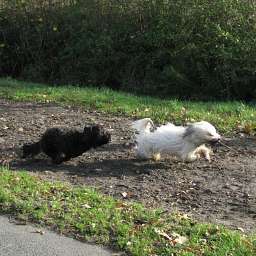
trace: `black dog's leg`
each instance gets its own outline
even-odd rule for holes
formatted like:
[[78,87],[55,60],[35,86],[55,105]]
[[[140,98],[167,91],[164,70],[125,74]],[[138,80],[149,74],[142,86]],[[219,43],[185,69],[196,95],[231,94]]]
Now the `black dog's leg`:
[[28,144],[24,144],[22,148],[21,157],[22,158],[33,157],[40,153],[41,149],[40,144],[40,140],[39,142]]
[[57,155],[50,157],[52,158],[52,162],[55,164],[60,164],[64,161],[67,161],[65,160],[66,158],[66,157],[64,153],[58,153],[60,154],[55,154]]

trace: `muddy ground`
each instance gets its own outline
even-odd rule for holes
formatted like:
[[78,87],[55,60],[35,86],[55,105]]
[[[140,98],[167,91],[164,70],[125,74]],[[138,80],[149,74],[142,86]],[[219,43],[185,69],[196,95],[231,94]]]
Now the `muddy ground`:
[[[129,145],[133,134],[129,127],[132,120],[121,116],[113,116],[80,108],[62,107],[54,104],[16,103],[0,99],[0,164],[9,164],[10,168],[18,170],[23,169],[48,180],[63,180],[75,184],[82,184],[95,187],[105,194],[126,200],[140,201],[148,207],[162,207],[168,211],[177,210],[187,213],[197,219],[214,223],[221,223],[234,229],[241,228],[248,232],[256,231],[256,138],[237,135],[224,141],[230,148],[219,146],[213,148],[214,152],[213,161],[209,163],[203,159],[193,163],[183,163],[173,158],[161,160],[160,162],[142,161],[136,159],[133,151]],[[95,122],[100,123],[112,131],[112,143],[96,150],[92,150],[76,158],[57,166],[48,161],[45,156],[40,155],[35,159],[19,159],[15,153],[18,147],[25,142],[36,141],[43,132],[49,127],[55,126],[82,127],[86,124]]]

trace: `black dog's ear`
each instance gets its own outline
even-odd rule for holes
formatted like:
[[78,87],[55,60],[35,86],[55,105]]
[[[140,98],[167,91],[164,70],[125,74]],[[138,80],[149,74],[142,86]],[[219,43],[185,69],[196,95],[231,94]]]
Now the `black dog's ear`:
[[89,135],[93,134],[92,133],[92,126],[88,125],[87,124],[84,128],[84,134]]
[[99,125],[88,125],[84,127],[84,134],[88,135],[89,136],[96,136],[100,134],[101,128]]
[[92,134],[94,135],[98,135],[99,134],[101,129],[99,125],[96,125],[92,126]]

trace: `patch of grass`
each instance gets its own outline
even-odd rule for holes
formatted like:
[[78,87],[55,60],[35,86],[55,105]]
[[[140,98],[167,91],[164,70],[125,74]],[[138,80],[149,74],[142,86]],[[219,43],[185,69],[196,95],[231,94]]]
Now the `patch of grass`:
[[155,121],[159,123],[170,121],[180,125],[190,121],[206,120],[214,124],[221,132],[230,132],[242,127],[246,127],[245,131],[250,132],[256,128],[256,110],[255,106],[247,105],[241,102],[202,102],[182,101],[173,99],[167,100],[163,100],[151,97],[141,96],[141,97],[126,93],[118,92],[105,88],[98,89],[96,88],[84,88],[72,86],[60,86],[56,87],[52,86],[19,81],[11,79],[0,79],[0,97],[12,100],[23,101],[54,102],[67,105],[72,105],[83,106],[87,108],[96,109],[108,113],[126,115],[135,118],[150,117]]
[[[160,255],[164,256],[171,255],[239,255],[243,256],[256,254],[256,237],[243,235],[238,232],[232,231],[216,225],[200,224],[178,213],[172,215],[165,213],[160,210],[152,210],[146,209],[140,204],[122,202],[100,194],[95,190],[82,187],[74,187],[65,183],[44,181],[31,176],[24,172],[14,172],[2,167],[0,170],[0,211],[3,213],[9,213],[16,214],[18,218],[25,220],[42,223],[56,227],[59,232],[72,234],[76,237],[83,240],[90,241],[112,246],[125,251],[133,255],[143,256],[146,255]],[[186,237],[186,241],[181,240]]]

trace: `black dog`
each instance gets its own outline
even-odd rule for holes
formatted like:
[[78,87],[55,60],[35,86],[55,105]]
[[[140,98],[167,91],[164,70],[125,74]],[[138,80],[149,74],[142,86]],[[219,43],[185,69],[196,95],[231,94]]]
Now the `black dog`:
[[85,126],[83,132],[75,129],[59,128],[51,128],[47,129],[38,142],[30,144],[24,144],[22,148],[22,158],[32,157],[42,152],[49,156],[52,160],[53,163],[58,164],[71,159],[80,155],[91,148],[95,148],[108,143],[111,139],[110,133],[104,130],[102,126],[97,125]]

